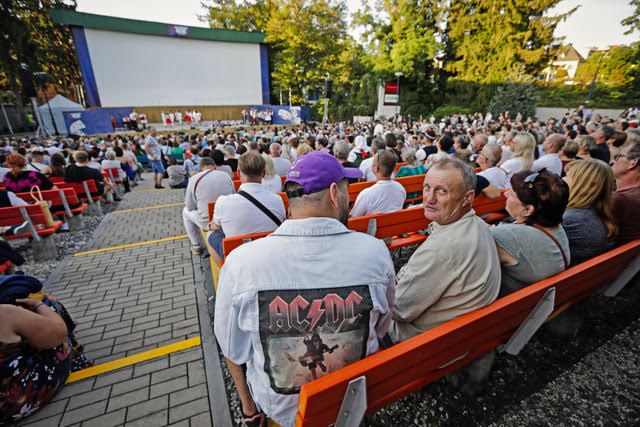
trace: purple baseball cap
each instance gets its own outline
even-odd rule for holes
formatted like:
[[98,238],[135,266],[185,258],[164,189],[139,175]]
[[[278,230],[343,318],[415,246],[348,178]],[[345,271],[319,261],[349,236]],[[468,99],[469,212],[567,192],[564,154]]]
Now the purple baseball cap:
[[299,195],[310,194],[326,189],[333,183],[338,182],[346,178],[360,178],[364,175],[358,168],[344,168],[339,161],[327,152],[319,151],[313,151],[302,156],[291,165],[287,176],[286,182],[294,182],[302,186],[304,191]]

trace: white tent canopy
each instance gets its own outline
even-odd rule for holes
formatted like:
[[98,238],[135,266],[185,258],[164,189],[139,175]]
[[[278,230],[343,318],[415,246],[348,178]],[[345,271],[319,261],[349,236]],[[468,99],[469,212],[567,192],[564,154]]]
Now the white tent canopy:
[[[85,109],[81,105],[74,102],[61,95],[58,94],[47,103],[38,107],[39,114],[43,121],[44,128],[53,135],[55,131],[52,121],[52,114],[59,134],[64,135],[68,134],[64,119],[63,113],[66,111],[79,111]],[[51,110],[48,109],[50,105]]]

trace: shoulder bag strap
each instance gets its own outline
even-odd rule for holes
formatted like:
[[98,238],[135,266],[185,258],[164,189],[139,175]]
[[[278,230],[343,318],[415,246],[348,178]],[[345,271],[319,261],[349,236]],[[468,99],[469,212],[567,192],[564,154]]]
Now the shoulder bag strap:
[[209,170],[200,176],[197,180],[194,185],[193,192],[193,196],[197,203],[197,201],[196,190],[198,185],[203,178],[214,169],[209,169]]
[[244,191],[240,191],[237,193],[245,198],[259,209],[266,215],[279,227],[282,223],[271,211],[251,195]]
[[533,227],[539,230],[545,234],[556,244],[560,251],[562,255],[565,268],[565,269],[568,268],[569,264],[566,256],[565,253],[557,239],[550,233],[544,228],[536,225],[533,225]]

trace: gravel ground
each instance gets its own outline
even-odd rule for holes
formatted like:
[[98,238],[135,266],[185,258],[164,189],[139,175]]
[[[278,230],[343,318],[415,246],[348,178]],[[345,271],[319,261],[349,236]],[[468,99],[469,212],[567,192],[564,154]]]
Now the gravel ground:
[[[35,262],[33,258],[33,253],[30,240],[24,240],[24,239],[9,241],[9,244],[21,254],[26,260],[25,264],[15,269],[24,273],[37,278],[44,283],[62,260],[66,256],[82,250],[90,245],[94,231],[102,220],[103,216],[93,216],[83,215],[84,219],[84,226],[81,230],[70,232],[59,232],[54,235],[59,253],[59,258],[51,261]],[[103,213],[106,214],[116,209],[118,203],[113,203],[106,205],[103,204]]]
[[[462,394],[443,379],[437,381],[409,395],[365,418],[364,424],[373,426],[440,425],[452,426],[465,425],[537,425],[640,425],[640,276],[636,276],[622,293],[612,299],[597,294],[585,302],[586,314],[582,328],[572,339],[559,338],[542,328],[517,357],[502,354],[497,356],[489,379],[480,393],[473,396]],[[229,374],[223,363],[227,391],[233,417],[239,418],[239,402]],[[396,271],[407,262],[415,247],[393,254]]]

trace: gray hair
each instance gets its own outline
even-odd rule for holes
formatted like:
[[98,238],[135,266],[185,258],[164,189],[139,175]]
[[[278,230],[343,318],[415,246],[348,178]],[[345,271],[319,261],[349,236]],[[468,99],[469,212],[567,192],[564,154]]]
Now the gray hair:
[[276,156],[280,156],[282,151],[281,146],[282,145],[277,142],[275,142],[271,144],[269,150],[272,155]]
[[339,160],[347,160],[350,152],[351,148],[349,144],[343,141],[340,141],[336,142],[333,148],[334,157]]
[[224,153],[228,156],[231,157],[235,156],[236,152],[236,149],[234,144],[225,144],[223,148]]
[[446,158],[434,164],[430,170],[438,169],[451,170],[457,170],[462,175],[462,182],[460,183],[463,188],[464,192],[475,190],[477,179],[474,169],[469,165],[455,158]]
[[110,150],[107,150],[105,154],[105,159],[110,160],[115,160],[116,156],[115,152]]

